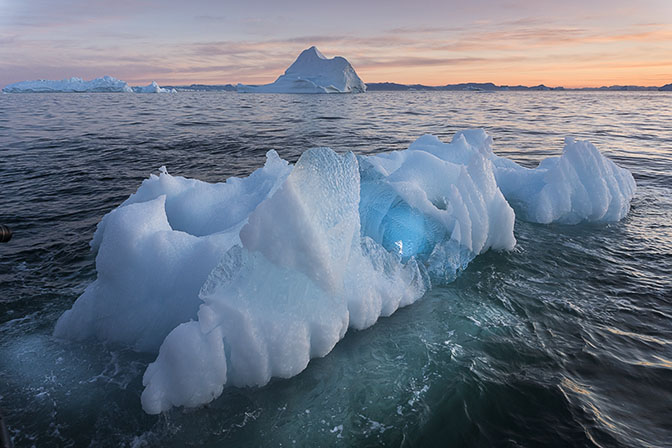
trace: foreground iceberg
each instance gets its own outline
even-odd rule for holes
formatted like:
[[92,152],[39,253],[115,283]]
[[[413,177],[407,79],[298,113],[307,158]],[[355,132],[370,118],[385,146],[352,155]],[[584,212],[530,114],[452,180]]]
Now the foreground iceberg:
[[296,60],[274,83],[258,86],[238,84],[237,88],[238,92],[273,93],[361,93],[366,91],[366,86],[356,73],[350,63],[343,57],[326,58],[315,46],[303,51]]
[[105,76],[88,81],[75,77],[69,79],[57,81],[53,80],[47,80],[25,81],[8,85],[2,91],[6,93],[98,93],[102,92],[125,93],[171,93],[176,91],[162,88],[154,81],[147,86],[131,87],[124,81],[115,78],[110,76]]
[[[144,181],[136,193],[101,220],[93,240],[98,277],[56,323],[55,336],[79,340],[92,337],[159,354],[144,372],[142,406],[147,413],[159,413],[175,406],[198,406],[219,397],[225,385],[245,386],[264,385],[273,377],[288,378],[301,372],[312,358],[327,355],[349,328],[363,329],[419,299],[433,284],[450,282],[475,257],[488,250],[511,250],[514,246],[514,212],[505,198],[506,189],[527,215],[535,216],[537,203],[552,203],[550,215],[563,220],[568,206],[575,217],[591,220],[611,220],[628,208],[614,201],[629,201],[635,188],[629,173],[613,165],[587,143],[567,141],[569,146],[556,162],[545,162],[531,171],[493,155],[488,134],[479,130],[459,132],[449,145],[431,136],[421,137],[406,150],[372,156],[338,155],[327,147],[307,150],[293,167],[270,151],[265,165],[244,179],[232,178],[218,185],[168,175],[165,171]],[[542,193],[546,187],[550,192],[609,192],[608,212],[598,214],[595,207],[586,207],[581,195],[569,193],[569,205],[561,193]],[[601,182],[588,183],[580,174],[589,169],[601,175]],[[529,197],[519,188],[530,182]],[[516,173],[524,178],[513,188]]]

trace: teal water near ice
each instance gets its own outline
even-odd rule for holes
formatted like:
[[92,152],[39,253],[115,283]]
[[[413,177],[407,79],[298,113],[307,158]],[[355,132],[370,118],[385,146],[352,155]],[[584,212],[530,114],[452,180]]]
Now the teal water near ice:
[[[173,95],[73,94],[0,95],[0,223],[11,226],[16,235],[9,244],[0,245],[0,406],[16,446],[545,446],[672,447],[672,224],[672,94],[660,92],[375,92],[344,96],[242,95],[231,93],[182,93]],[[483,126],[494,139],[494,151],[531,167],[544,157],[560,154],[565,135],[589,140],[618,164],[631,170],[639,186],[630,213],[622,222],[606,225],[541,225],[515,221],[516,250],[479,256],[453,284],[434,289],[421,300],[362,332],[350,331],[327,357],[313,360],[305,371],[290,380],[275,380],[263,388],[228,388],[218,400],[199,409],[175,409],[160,416],[147,416],[140,407],[142,373],[154,356],[95,342],[81,344],[53,339],[53,324],[95,277],[94,256],[87,247],[99,220],[133,192],[144,178],[165,164],[171,173],[211,181],[246,175],[263,164],[265,151],[276,148],[281,157],[294,162],[305,149],[318,146],[365,154],[404,149],[421,134],[432,133],[448,142],[456,130]]]

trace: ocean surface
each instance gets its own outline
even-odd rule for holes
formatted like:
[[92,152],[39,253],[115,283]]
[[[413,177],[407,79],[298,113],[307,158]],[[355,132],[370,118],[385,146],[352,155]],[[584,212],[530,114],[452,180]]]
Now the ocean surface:
[[[672,447],[672,94],[661,92],[373,92],[361,95],[267,95],[196,92],[160,95],[92,94],[44,94],[0,95],[0,223],[12,227],[15,238],[0,247],[0,408],[17,447],[180,446],[291,447],[345,446]],[[483,127],[494,139],[493,150],[530,167],[549,155],[560,155],[565,135],[589,140],[616,163],[632,171],[639,187],[629,215],[621,222],[605,225],[541,225],[515,221],[516,249],[510,252],[489,252],[476,258],[453,284],[433,289],[422,299],[363,331],[350,331],[328,356],[311,361],[307,369],[293,379],[275,380],[263,388],[229,388],[211,405],[195,409],[174,409],[157,417],[143,413],[140,403],[142,373],[155,356],[99,342],[77,343],[52,338],[55,321],[95,278],[95,261],[88,244],[99,220],[137,189],[141,181],[164,164],[170,173],[213,182],[246,175],[262,165],[270,148],[292,162],[310,147],[328,146],[339,152],[372,153],[404,149],[419,136],[430,132],[449,142],[456,130]]]

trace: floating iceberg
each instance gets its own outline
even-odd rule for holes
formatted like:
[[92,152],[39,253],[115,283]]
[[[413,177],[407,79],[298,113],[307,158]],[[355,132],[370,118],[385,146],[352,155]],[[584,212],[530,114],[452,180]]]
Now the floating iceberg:
[[162,88],[153,80],[148,86],[142,86],[132,87],[132,91],[136,93],[175,93],[178,92],[174,89],[170,89]]
[[115,78],[110,76],[105,76],[88,81],[75,77],[69,79],[57,81],[53,80],[47,80],[25,81],[8,85],[2,91],[6,93],[97,93],[102,92],[129,93],[133,92],[140,93],[171,93],[176,91],[161,88],[155,81],[147,86],[131,87],[124,81]]
[[47,80],[25,81],[12,84],[5,87],[3,91],[9,93],[78,93],[101,92],[132,92],[132,88],[125,82],[110,76],[105,76],[88,81],[75,77],[68,79],[58,81],[54,80]]
[[[430,135],[421,137],[406,150],[371,156],[339,155],[327,147],[307,150],[293,167],[270,150],[265,165],[246,178],[231,178],[217,185],[169,175],[164,169],[143,182],[136,193],[102,219],[93,239],[98,277],[56,323],[55,336],[79,340],[92,337],[159,354],[144,372],[142,406],[147,413],[159,413],[175,406],[199,406],[220,396],[225,385],[261,386],[274,377],[289,378],[304,370],[312,358],[326,356],[349,328],[363,329],[419,299],[434,284],[450,282],[477,255],[489,250],[511,250],[514,246],[514,212],[506,200],[515,201],[526,216],[562,221],[611,220],[624,216],[635,187],[630,173],[612,164],[588,143],[568,141],[563,156],[543,162],[535,171],[523,168],[492,153],[490,137],[482,130],[459,132],[449,145]],[[600,198],[586,203],[583,193]],[[583,174],[589,171],[595,174],[590,182]]]
[[274,93],[359,93],[366,91],[366,86],[356,73],[350,63],[344,57],[336,57],[328,59],[314,46],[303,51],[296,60],[274,83],[258,86],[238,84],[237,88],[239,92]]

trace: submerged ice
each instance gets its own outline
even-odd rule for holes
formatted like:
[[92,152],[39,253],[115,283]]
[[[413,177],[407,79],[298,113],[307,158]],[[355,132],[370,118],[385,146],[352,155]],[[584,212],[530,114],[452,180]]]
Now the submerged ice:
[[305,369],[310,359],[327,355],[350,328],[363,329],[419,299],[433,284],[449,282],[475,257],[488,250],[511,250],[514,246],[514,212],[534,222],[617,221],[626,215],[636,186],[630,173],[605,158],[592,144],[567,139],[562,156],[545,160],[535,169],[528,169],[493,154],[490,137],[482,130],[460,131],[448,145],[427,134],[405,150],[371,156],[339,155],[327,147],[307,150],[293,167],[270,150],[265,165],[247,177],[214,184],[172,176],[165,171],[144,181],[136,193],[102,219],[93,239],[98,277],[56,323],[55,336],[79,340],[92,337],[159,354],[144,372],[142,406],[147,413],[159,413],[175,406],[198,406],[219,397],[225,385],[260,386],[274,377],[289,378]]

